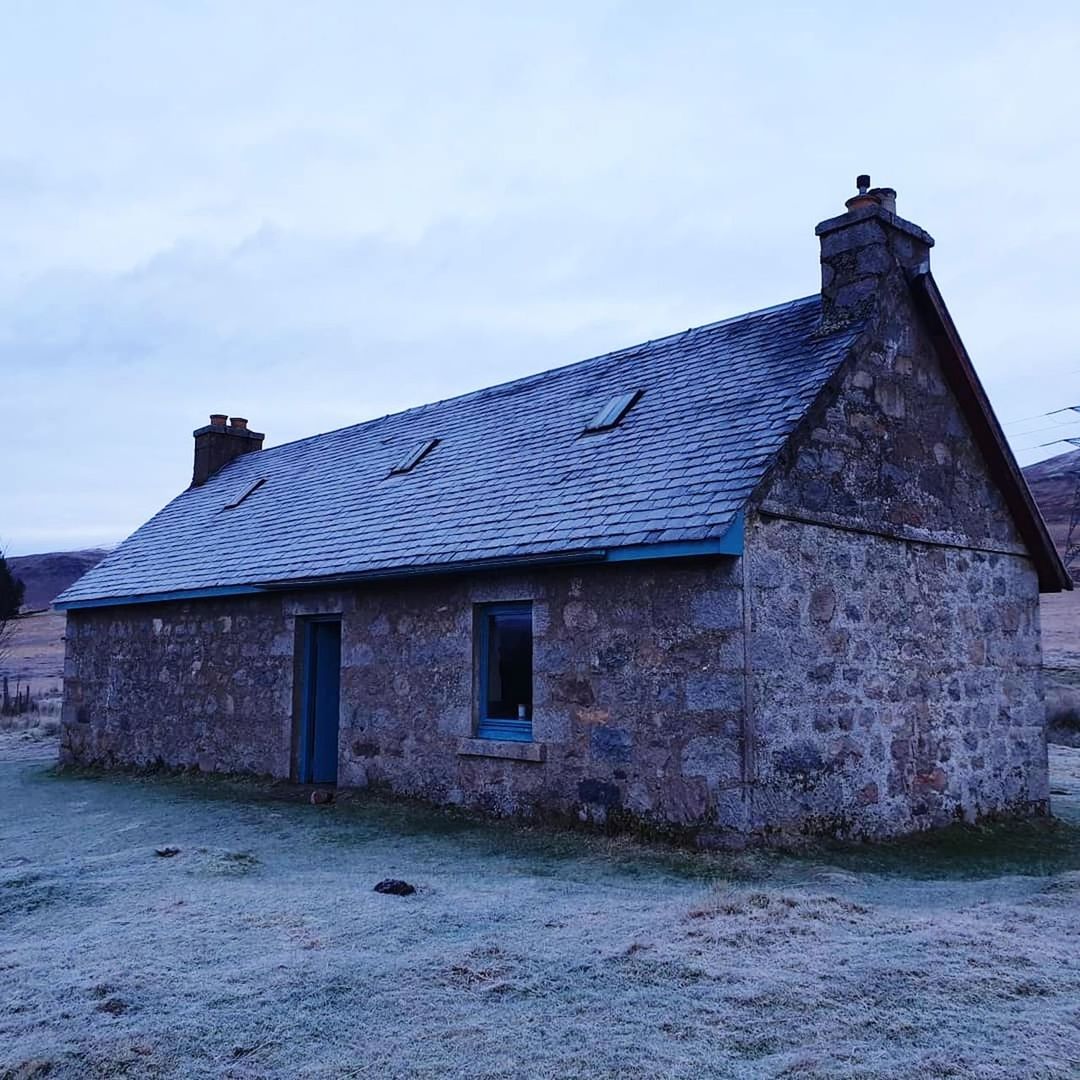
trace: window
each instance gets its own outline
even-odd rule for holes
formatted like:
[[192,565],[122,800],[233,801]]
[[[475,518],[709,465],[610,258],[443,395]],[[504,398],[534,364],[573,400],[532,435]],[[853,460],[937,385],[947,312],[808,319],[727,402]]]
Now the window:
[[586,427],[584,432],[589,433],[607,430],[618,425],[625,416],[641,397],[643,392],[640,388],[633,391],[620,394],[611,399]]
[[477,735],[481,738],[523,741],[532,741],[532,660],[533,644],[531,603],[502,603],[482,606],[477,611],[478,698],[479,702]]
[[237,508],[266,482],[266,478],[259,478],[251,484],[236,498],[224,505],[224,509],[229,510]]
[[438,444],[439,440],[435,438],[430,438],[414,445],[409,451],[390,471],[391,475],[403,474],[410,471]]

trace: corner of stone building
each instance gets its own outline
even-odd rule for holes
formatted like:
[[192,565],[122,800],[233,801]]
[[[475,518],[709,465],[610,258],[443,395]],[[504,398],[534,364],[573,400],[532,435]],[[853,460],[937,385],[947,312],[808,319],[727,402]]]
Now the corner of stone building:
[[764,830],[773,843],[795,836],[820,835],[850,839],[878,839],[949,824],[1046,813],[1048,784],[1038,660],[1037,611],[1032,610],[1030,571],[1018,557],[929,548],[899,539],[766,514],[748,515],[745,552],[754,737],[751,833]]
[[922,326],[910,285],[913,276],[928,272],[931,237],[899,217],[874,190],[849,200],[848,213],[818,225],[822,254],[822,334],[858,326],[860,335],[750,497],[744,557],[754,719],[753,818],[777,834],[813,832],[871,839],[962,821],[1046,812],[1048,791],[1038,649],[1037,581],[1013,523],[940,368],[940,359]]

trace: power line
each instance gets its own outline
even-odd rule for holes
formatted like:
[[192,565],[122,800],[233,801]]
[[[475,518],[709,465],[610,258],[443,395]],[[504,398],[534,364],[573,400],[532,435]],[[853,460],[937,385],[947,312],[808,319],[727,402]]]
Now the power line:
[[1063,421],[1058,421],[1052,424],[1016,432],[1012,433],[1011,437],[1018,438],[1028,435],[1041,433],[1047,431],[1057,429],[1064,426],[1069,426],[1080,422],[1080,418],[1071,418]]
[[1065,412],[1073,411],[1080,413],[1080,405],[1073,405],[1022,418],[1017,418],[1003,422],[1003,426],[1022,423]]
[[1080,446],[1080,438],[1076,437],[1064,437],[1039,444],[1032,444],[1028,446],[1018,448],[1016,452],[1021,452],[1032,449],[1043,448],[1060,444],[1064,442]]

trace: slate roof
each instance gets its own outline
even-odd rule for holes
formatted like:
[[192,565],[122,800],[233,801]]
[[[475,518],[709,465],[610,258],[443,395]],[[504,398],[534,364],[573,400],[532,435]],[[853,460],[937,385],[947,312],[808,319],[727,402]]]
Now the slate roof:
[[[815,295],[476,392],[242,456],[198,488],[186,490],[56,600],[60,606],[90,600],[336,576],[655,543],[708,540],[724,536],[772,459],[849,349],[860,328],[816,338],[821,299]],[[616,394],[641,388],[643,395],[617,427],[598,434],[582,434],[586,425]],[[440,441],[410,473],[388,475],[412,446],[431,437]],[[260,478],[266,481],[235,509],[224,509]]]

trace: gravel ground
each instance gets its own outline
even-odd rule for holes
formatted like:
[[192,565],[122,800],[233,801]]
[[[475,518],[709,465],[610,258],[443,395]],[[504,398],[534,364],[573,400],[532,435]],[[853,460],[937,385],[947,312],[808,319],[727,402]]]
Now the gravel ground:
[[[1053,748],[1056,825],[958,831],[918,842],[793,856],[762,852],[723,856],[683,853],[594,836],[546,833],[369,801],[323,808],[286,801],[264,786],[208,780],[54,775],[48,765],[56,744],[10,732],[0,742],[0,1077],[339,1077],[910,1077],[1051,1078],[1080,1076],[1080,750]],[[375,882],[401,877],[419,888],[408,898],[375,893]]]

